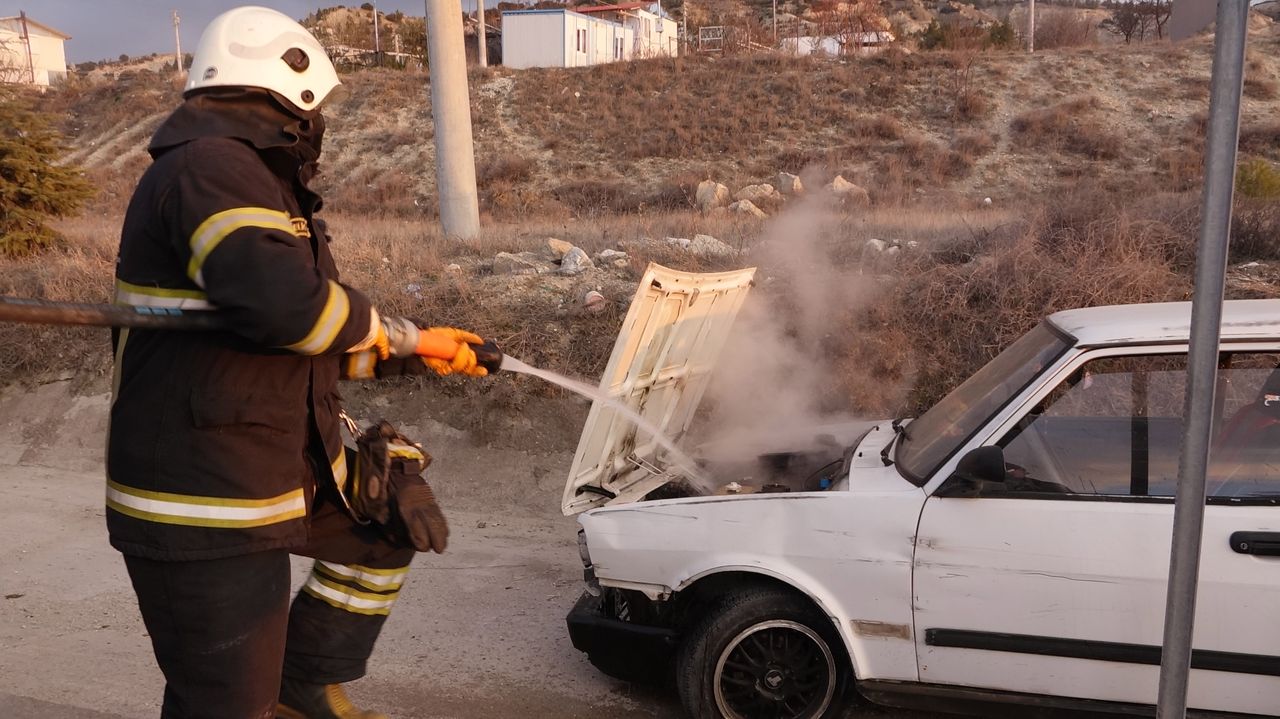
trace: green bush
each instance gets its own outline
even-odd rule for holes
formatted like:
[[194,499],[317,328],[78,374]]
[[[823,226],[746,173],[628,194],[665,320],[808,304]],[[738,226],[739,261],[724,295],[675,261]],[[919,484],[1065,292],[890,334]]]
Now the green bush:
[[1265,160],[1256,158],[1240,164],[1237,169],[1236,178],[1236,191],[1244,197],[1262,199],[1280,199],[1280,171]]
[[1008,18],[990,26],[988,30],[987,42],[989,47],[996,49],[1012,49],[1018,47],[1019,43],[1019,39],[1014,27]]
[[0,92],[0,254],[11,256],[27,255],[53,245],[59,235],[45,224],[50,218],[72,215],[91,194],[91,186],[83,179],[79,168],[59,163],[58,159],[63,152],[60,136],[51,128],[49,118],[33,111],[20,96]]

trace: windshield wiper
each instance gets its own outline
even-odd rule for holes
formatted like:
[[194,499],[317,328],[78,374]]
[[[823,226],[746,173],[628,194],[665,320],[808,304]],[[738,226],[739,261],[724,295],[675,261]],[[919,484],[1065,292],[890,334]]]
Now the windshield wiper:
[[891,466],[895,463],[889,458],[889,454],[895,443],[899,438],[910,439],[910,438],[902,424],[904,418],[896,418],[891,421],[891,427],[894,433],[894,437],[885,446],[881,451],[880,455],[884,466]]

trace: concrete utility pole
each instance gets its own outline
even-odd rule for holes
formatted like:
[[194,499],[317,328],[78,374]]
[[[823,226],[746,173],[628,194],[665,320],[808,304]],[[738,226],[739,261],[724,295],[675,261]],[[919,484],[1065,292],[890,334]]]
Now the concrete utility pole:
[[33,86],[36,82],[34,65],[30,39],[25,11],[20,11],[20,18],[22,29],[22,36],[25,46],[29,69],[30,78],[30,82]]
[[776,49],[778,43],[777,20],[777,0],[773,0],[772,5],[772,26],[773,44]]
[[371,3],[373,7],[373,25],[375,60],[380,66],[381,64],[380,32],[378,18],[378,12],[376,7],[376,3]]
[[487,34],[485,22],[485,17],[484,0],[476,0],[478,21],[477,36],[478,44],[477,49],[478,67],[487,67]]
[[175,8],[172,12],[172,23],[174,28],[175,40],[175,63],[178,76],[182,77],[184,73],[184,61],[181,48],[179,27],[180,23],[180,18]]
[[682,27],[681,34],[683,38],[683,42],[682,55],[688,55],[689,51],[690,43],[688,35],[687,14],[689,1],[685,0],[681,7],[682,17],[681,21]]
[[1035,0],[1028,0],[1027,40],[1029,53],[1034,53],[1035,47]]
[[479,235],[479,217],[474,155],[461,8],[459,0],[425,0],[429,71],[436,154],[437,183],[442,228],[446,236],[461,239],[473,239]]

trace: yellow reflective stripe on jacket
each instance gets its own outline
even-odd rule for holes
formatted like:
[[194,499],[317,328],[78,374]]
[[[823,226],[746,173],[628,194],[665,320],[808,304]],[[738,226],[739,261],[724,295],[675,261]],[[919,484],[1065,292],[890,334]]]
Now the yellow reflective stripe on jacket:
[[207,301],[207,296],[204,292],[197,290],[162,288],[137,285],[117,279],[115,283],[115,303],[125,305],[200,310],[214,309],[213,305]]
[[346,374],[349,379],[371,379],[375,377],[375,370],[378,356],[374,350],[349,353],[347,357],[347,370]]
[[338,456],[331,461],[331,470],[336,486],[340,491],[344,489],[348,478],[348,470],[345,449],[340,449]]
[[355,613],[373,615],[387,615],[398,596],[398,591],[386,594],[368,593],[344,585],[321,576],[314,571],[304,585],[303,590],[312,596],[325,602],[336,608]]
[[387,443],[387,452],[389,456],[411,459],[424,460],[425,457],[420,447],[392,441]]
[[312,355],[323,353],[331,347],[348,318],[350,309],[350,302],[346,292],[336,281],[328,280],[329,292],[324,306],[313,327],[303,339],[296,343],[284,347],[299,354]]
[[288,214],[284,212],[260,207],[241,207],[220,212],[210,216],[196,228],[190,239],[191,258],[188,265],[187,274],[198,286],[204,287],[202,268],[205,261],[212,251],[228,236],[237,230],[247,227],[254,227],[279,230],[294,237],[294,230]]
[[336,580],[345,580],[375,591],[387,592],[400,589],[408,572],[408,567],[392,569],[376,569],[355,565],[344,565],[318,560],[312,570],[318,574]]
[[306,513],[305,495],[302,488],[275,497],[263,499],[236,499],[178,494],[135,489],[108,479],[107,484],[107,506],[117,512],[138,519],[160,523],[202,527],[241,528],[264,526],[303,517]]

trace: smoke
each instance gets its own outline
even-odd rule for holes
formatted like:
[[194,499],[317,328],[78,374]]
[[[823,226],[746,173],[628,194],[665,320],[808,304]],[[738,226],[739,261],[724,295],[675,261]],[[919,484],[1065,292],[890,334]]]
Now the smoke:
[[831,198],[821,193],[806,194],[770,223],[761,241],[752,247],[748,260],[757,266],[756,284],[738,317],[705,395],[708,421],[698,423],[704,459],[730,455],[753,456],[761,452],[810,446],[815,440],[815,427],[854,420],[849,409],[856,403],[841,395],[838,372],[848,370],[839,363],[854,337],[846,336],[849,319],[875,290],[873,277],[859,273],[858,260],[865,240],[857,230],[858,219],[831,209]]

